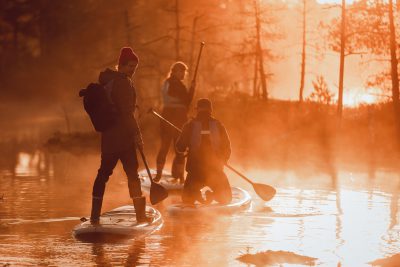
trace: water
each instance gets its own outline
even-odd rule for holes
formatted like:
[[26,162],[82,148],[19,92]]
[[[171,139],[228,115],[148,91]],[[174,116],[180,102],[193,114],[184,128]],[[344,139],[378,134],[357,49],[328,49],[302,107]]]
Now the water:
[[[85,243],[74,239],[70,232],[82,216],[86,216],[90,213],[91,187],[99,162],[99,155],[75,156],[67,153],[49,154],[37,151],[8,154],[0,163],[0,265],[21,266],[228,266],[247,266],[236,259],[241,255],[271,250],[292,252],[301,255],[317,258],[315,265],[320,266],[348,266],[370,266],[368,262],[393,255],[400,252],[399,198],[400,176],[391,172],[376,171],[372,177],[369,173],[354,173],[343,171],[334,179],[323,173],[305,177],[299,173],[277,171],[247,170],[248,176],[259,182],[271,184],[277,188],[278,193],[272,201],[264,203],[254,193],[251,187],[228,171],[231,183],[251,191],[253,202],[250,209],[231,216],[178,218],[169,216],[164,207],[180,198],[173,197],[159,206],[164,218],[164,225],[160,230],[147,237],[110,243]],[[107,210],[130,203],[126,180],[119,164],[107,186],[103,210]]]

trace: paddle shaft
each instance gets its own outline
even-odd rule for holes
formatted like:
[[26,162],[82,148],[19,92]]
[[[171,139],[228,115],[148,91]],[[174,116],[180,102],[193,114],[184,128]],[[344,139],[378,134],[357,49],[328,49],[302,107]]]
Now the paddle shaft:
[[228,164],[226,163],[225,162],[225,166],[232,171],[245,180],[249,183],[253,185],[255,184],[249,179],[241,173]]
[[158,113],[151,108],[150,107],[149,112],[150,112],[154,115],[156,116],[166,123],[172,127],[180,133],[182,132],[182,130],[163,117]]
[[199,54],[198,56],[195,70],[192,81],[193,83],[196,79],[199,65],[202,52],[203,48],[205,44],[206,43],[202,42],[201,41]]
[[[165,122],[176,130],[181,133],[183,131],[169,121],[163,117],[155,111],[152,109],[150,109],[149,112],[150,112],[159,118],[163,121]],[[251,184],[254,185],[254,183],[244,175],[228,164],[226,163],[225,162],[225,166],[234,172],[242,178]]]
[[138,149],[140,153],[146,169],[148,175],[151,182],[151,184],[155,183],[152,178],[152,176],[150,170],[148,166],[147,161],[145,157],[144,153],[142,149],[138,147]]

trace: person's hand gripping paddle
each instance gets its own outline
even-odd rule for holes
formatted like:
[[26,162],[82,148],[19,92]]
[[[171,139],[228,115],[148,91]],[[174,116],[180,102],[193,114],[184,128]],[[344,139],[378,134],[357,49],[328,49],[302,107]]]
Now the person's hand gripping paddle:
[[[252,185],[254,190],[259,197],[265,201],[268,201],[272,199],[276,193],[276,189],[273,187],[265,184],[255,183],[248,178],[244,175],[228,164],[225,164],[226,167],[238,175],[243,179]],[[181,129],[180,129],[169,121],[163,117],[151,108],[150,108],[148,112],[151,113],[172,127],[179,132],[181,132]]]
[[152,205],[154,205],[162,201],[166,198],[168,197],[168,193],[166,189],[158,183],[154,182],[149,168],[146,159],[142,148],[138,146],[138,149],[140,153],[146,169],[147,171],[148,176],[151,182],[150,193],[150,201]]

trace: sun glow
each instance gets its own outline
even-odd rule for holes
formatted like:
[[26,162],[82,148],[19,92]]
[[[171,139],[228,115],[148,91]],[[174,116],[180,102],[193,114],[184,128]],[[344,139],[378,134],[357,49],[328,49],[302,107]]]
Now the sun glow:
[[[318,3],[323,4],[338,4],[342,2],[341,0],[317,0]],[[346,1],[347,4],[351,4],[355,1],[353,0],[346,0]]]
[[343,104],[344,106],[353,107],[359,106],[361,104],[372,104],[377,103],[382,101],[379,96],[379,90],[374,88],[367,89],[367,90],[363,88],[358,89],[356,88],[351,90],[343,92]]

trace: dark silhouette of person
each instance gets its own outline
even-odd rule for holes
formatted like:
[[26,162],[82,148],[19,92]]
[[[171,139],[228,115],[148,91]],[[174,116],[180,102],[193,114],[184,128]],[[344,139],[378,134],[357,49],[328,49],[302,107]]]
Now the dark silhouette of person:
[[[219,121],[211,116],[212,112],[212,105],[210,100],[202,98],[198,100],[196,105],[197,113],[196,117],[185,124],[176,144],[176,149],[180,152],[185,152],[188,148],[188,156],[186,168],[188,173],[184,185],[182,196],[183,202],[187,204],[194,204],[196,200],[202,203],[208,204],[214,200],[222,204],[230,203],[232,199],[232,194],[229,182],[223,170],[223,166],[229,159],[231,152],[230,141],[225,128]],[[205,194],[207,198],[203,199],[201,189],[207,186],[212,190],[207,190]]]
[[92,201],[92,207],[90,221],[93,223],[98,223],[106,184],[116,165],[119,160],[122,162],[123,167],[128,179],[128,185],[130,197],[132,198],[136,213],[136,218],[138,222],[148,221],[145,214],[145,197],[142,195],[140,179],[138,177],[138,162],[136,152],[136,148],[143,149],[143,143],[140,129],[137,122],[134,117],[134,112],[136,104],[136,94],[135,89],[132,84],[132,78],[138,65],[139,60],[137,56],[130,47],[123,47],[120,52],[117,71],[107,69],[99,74],[99,83],[102,84],[108,93],[112,102],[115,106],[117,113],[117,117],[115,122],[112,127],[101,133],[101,164],[93,186]]
[[[185,77],[188,67],[182,62],[177,62],[172,65],[169,76],[165,81],[162,88],[163,107],[162,116],[178,127],[181,128],[187,120],[187,115],[189,106],[193,98],[195,86],[195,82],[193,81],[188,91],[182,81]],[[162,173],[166,160],[167,155],[172,141],[175,146],[178,135],[175,129],[171,128],[167,123],[161,121],[160,127],[161,145],[157,157],[157,174],[154,180],[158,182],[162,177]],[[184,171],[185,159],[184,155],[175,150],[175,156],[172,165],[171,173],[174,178],[179,179],[182,184],[184,180]]]

